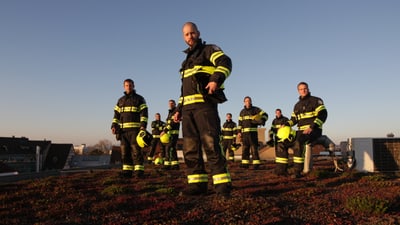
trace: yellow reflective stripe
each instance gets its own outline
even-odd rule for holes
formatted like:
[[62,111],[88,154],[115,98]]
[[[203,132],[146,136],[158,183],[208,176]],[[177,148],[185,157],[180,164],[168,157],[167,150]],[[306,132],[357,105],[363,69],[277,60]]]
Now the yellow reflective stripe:
[[287,158],[277,157],[276,156],[275,161],[276,163],[287,164],[288,164],[288,160],[289,161]]
[[170,130],[169,133],[172,134],[179,134],[179,130]]
[[240,115],[239,120],[252,120],[254,116],[241,116]]
[[208,182],[208,175],[206,174],[192,174],[194,175],[189,175],[187,176],[188,180],[189,185],[190,184],[195,183],[199,183]]
[[214,73],[219,72],[225,75],[225,79],[226,78],[230,75],[230,70],[227,68],[222,66],[219,66],[215,69]]
[[148,156],[147,159],[149,161],[153,161],[155,159],[152,157]]
[[174,166],[175,165],[179,165],[179,162],[177,161],[171,161],[171,165]]
[[322,128],[322,126],[324,122],[321,120],[317,118],[317,119],[314,120],[314,123],[318,125],[318,127]]
[[171,164],[172,163],[168,161],[164,161],[164,165],[166,166],[170,166]]
[[326,109],[324,105],[322,105],[318,106],[315,110],[317,112],[319,112],[323,110],[327,110]]
[[213,175],[213,182],[214,186],[216,184],[228,183],[231,182],[231,178],[229,173],[222,173],[224,174],[219,174]]
[[234,131],[236,129],[234,128],[222,128],[223,131]]
[[112,123],[117,123],[118,125],[120,121],[118,119],[114,118],[112,121]]
[[210,57],[210,61],[215,65],[215,62],[219,57],[224,55],[225,54],[221,51],[216,51],[218,52],[214,52]]
[[304,163],[304,158],[302,157],[298,157],[294,156],[293,158],[293,162],[296,163]]
[[178,101],[178,104],[182,104],[183,100],[183,97],[180,97]]
[[302,113],[298,115],[298,120],[310,118],[312,118],[316,116],[317,116],[317,112],[313,111],[314,112],[308,112]]
[[143,122],[147,122],[148,120],[148,118],[143,116],[144,117],[140,117],[140,121]]
[[140,127],[140,123],[138,122],[126,122],[128,123],[124,123],[120,124],[121,128],[136,128]]
[[160,135],[152,135],[154,139],[155,138],[160,138]]
[[244,128],[243,127],[242,132],[257,132],[257,128]]
[[261,161],[259,160],[253,160],[253,165],[260,164],[261,164]]
[[135,165],[134,168],[135,171],[144,171],[144,166],[142,165]]
[[122,168],[122,170],[133,170],[134,167],[132,165],[128,165],[124,164]]
[[140,111],[145,110],[143,109],[147,108],[147,105],[145,104],[141,104],[139,107]]
[[250,162],[250,160],[246,160],[244,159],[240,162],[243,164],[249,164]]
[[114,108],[114,110],[120,113],[121,111],[121,109],[117,104]]
[[120,112],[139,112],[139,108],[134,106],[128,106],[120,108]]
[[187,105],[196,103],[200,103],[205,102],[203,96],[204,95],[199,94],[196,94],[192,95],[184,96],[184,100],[183,105]]
[[223,139],[234,139],[234,137],[232,136],[223,136]]
[[305,130],[309,128],[311,126],[309,125],[304,125],[297,128],[300,130]]

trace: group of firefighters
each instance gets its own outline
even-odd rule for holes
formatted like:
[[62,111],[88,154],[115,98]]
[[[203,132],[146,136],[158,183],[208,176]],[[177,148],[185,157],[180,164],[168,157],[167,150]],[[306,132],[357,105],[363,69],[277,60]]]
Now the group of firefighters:
[[[161,155],[163,166],[172,169],[179,169],[176,147],[179,131],[180,122],[182,122],[183,150],[188,185],[184,195],[202,195],[208,193],[208,181],[210,173],[215,192],[222,197],[230,197],[232,187],[230,174],[227,168],[227,160],[234,160],[234,155],[229,150],[227,158],[224,153],[229,148],[238,148],[236,141],[236,134],[242,146],[242,156],[241,167],[258,169],[261,163],[258,151],[258,126],[265,126],[269,114],[252,104],[252,100],[248,95],[244,99],[244,107],[240,113],[237,127],[233,122],[230,113],[222,129],[217,106],[227,100],[224,93],[224,82],[230,75],[232,68],[232,61],[217,45],[207,44],[200,37],[200,32],[194,22],[186,22],[182,28],[183,39],[189,47],[184,51],[186,58],[182,63],[180,71],[182,83],[178,105],[173,100],[169,100],[170,108],[165,124],[159,118],[152,122],[152,134],[146,131],[148,120],[148,110],[146,102],[142,96],[136,93],[133,80],[127,78],[124,82],[124,94],[118,101],[115,107],[111,130],[121,142],[122,168],[122,176],[144,178],[144,157],[142,149],[147,146],[152,146],[147,161],[155,160],[154,155],[158,139],[162,142]],[[272,134],[276,137],[273,142],[276,149],[276,168],[275,173],[279,175],[286,175],[288,162],[288,148],[293,148],[294,178],[300,178],[303,167],[305,147],[322,135],[322,126],[327,117],[327,112],[321,99],[310,94],[307,83],[301,82],[296,86],[300,97],[298,102],[294,107],[291,117],[283,122],[273,122]],[[209,168],[206,171],[205,160],[202,153],[206,155]],[[299,128],[295,132],[290,128],[296,125]],[[221,143],[221,132],[223,138]]]

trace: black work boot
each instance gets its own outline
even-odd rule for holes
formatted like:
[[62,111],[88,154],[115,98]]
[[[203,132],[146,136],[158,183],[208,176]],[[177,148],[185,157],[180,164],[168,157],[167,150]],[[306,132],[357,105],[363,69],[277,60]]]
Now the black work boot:
[[202,182],[204,183],[193,184],[189,184],[187,188],[182,192],[183,195],[188,196],[196,196],[203,195],[207,194],[207,187],[208,183]]
[[214,188],[218,196],[223,197],[221,198],[227,199],[231,198],[232,183],[224,183],[222,184],[218,184],[214,185]]

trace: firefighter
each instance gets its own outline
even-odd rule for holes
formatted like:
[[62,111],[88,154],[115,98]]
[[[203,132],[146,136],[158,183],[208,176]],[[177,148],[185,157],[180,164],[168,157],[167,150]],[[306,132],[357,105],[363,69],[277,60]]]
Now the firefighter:
[[282,111],[279,108],[275,110],[275,117],[271,124],[271,127],[268,133],[269,133],[269,141],[266,143],[271,146],[276,146],[278,140],[276,136],[278,129],[284,125],[289,119],[286,117],[282,115]]
[[295,105],[290,120],[287,121],[285,125],[290,126],[297,125],[298,128],[296,136],[296,142],[293,148],[293,153],[294,173],[292,176],[293,178],[297,178],[301,177],[301,173],[303,169],[304,163],[304,156],[306,145],[310,144],[322,136],[322,127],[326,120],[328,114],[322,99],[318,97],[312,96],[309,90],[307,82],[301,82],[297,85],[297,89],[299,94],[299,101]]
[[164,147],[160,141],[160,135],[166,125],[167,124],[163,121],[161,121],[161,118],[160,113],[156,113],[155,115],[155,119],[151,124],[152,132],[152,136],[153,138],[151,144],[151,148],[150,152],[147,157],[148,163],[151,164],[152,164],[154,160],[154,156],[157,146],[159,146],[162,159],[165,157],[165,151]]
[[239,116],[238,135],[242,142],[242,155],[241,168],[249,168],[250,160],[250,155],[251,153],[253,168],[258,170],[261,163],[259,156],[258,149],[259,145],[258,140],[258,126],[264,126],[266,121],[268,120],[268,114],[264,111],[258,107],[252,105],[252,100],[248,95],[244,99],[244,107],[241,111]]
[[127,177],[131,177],[134,175],[139,178],[143,178],[144,172],[144,160],[141,147],[139,145],[145,146],[142,143],[138,143],[136,139],[143,141],[148,139],[143,139],[143,136],[138,136],[139,133],[146,130],[148,118],[148,110],[146,102],[142,96],[137,94],[134,88],[134,81],[130,79],[126,79],[123,84],[125,92],[123,96],[118,101],[114,109],[114,115],[111,127],[112,134],[116,135],[117,140],[120,140],[121,144],[122,172],[122,176]]
[[207,193],[208,179],[202,152],[203,149],[207,157],[210,173],[213,181],[214,189],[218,195],[225,198],[230,196],[231,188],[231,179],[227,167],[226,159],[223,154],[220,146],[219,139],[221,133],[220,122],[218,111],[218,104],[227,100],[223,92],[223,84],[225,80],[230,74],[232,66],[231,60],[218,46],[210,44],[205,44],[200,37],[200,33],[195,24],[191,22],[188,22],[183,25],[182,31],[184,40],[189,47],[184,51],[187,55],[180,70],[182,83],[180,100],[173,118],[177,122],[182,118],[182,126],[184,150],[184,158],[187,168],[188,187],[183,193],[186,195],[201,195]]
[[175,100],[171,99],[169,101],[169,107],[166,126],[164,128],[162,135],[168,135],[168,141],[169,142],[165,141],[164,145],[166,145],[166,156],[164,162],[164,168],[166,169],[179,170],[179,162],[178,160],[177,149],[176,149],[179,136],[180,122],[174,122],[174,116],[176,109],[176,104]]
[[227,112],[226,116],[226,120],[222,127],[222,144],[223,152],[228,156],[228,160],[232,162],[234,162],[234,152],[232,149],[232,145],[236,145],[237,128],[237,124],[232,120],[232,114]]
[[294,145],[296,137],[296,131],[292,130],[290,126],[284,126],[279,128],[278,129],[275,136],[276,141],[275,145],[276,151],[276,155],[275,160],[276,166],[274,172],[276,175],[281,176],[285,176],[288,174],[287,171],[289,160],[288,148],[295,146]]

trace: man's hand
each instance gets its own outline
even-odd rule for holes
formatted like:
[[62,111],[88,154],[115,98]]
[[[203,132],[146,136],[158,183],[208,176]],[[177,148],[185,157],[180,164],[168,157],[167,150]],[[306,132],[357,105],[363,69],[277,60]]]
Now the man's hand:
[[181,116],[179,112],[175,112],[174,117],[173,115],[173,119],[175,123],[179,123],[181,119]]
[[218,87],[216,82],[209,82],[205,88],[208,89],[208,94],[213,94]]
[[310,128],[305,129],[303,132],[303,134],[310,134],[312,132],[312,128],[308,127]]

